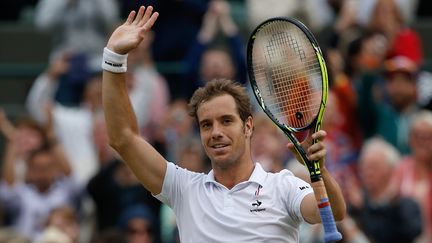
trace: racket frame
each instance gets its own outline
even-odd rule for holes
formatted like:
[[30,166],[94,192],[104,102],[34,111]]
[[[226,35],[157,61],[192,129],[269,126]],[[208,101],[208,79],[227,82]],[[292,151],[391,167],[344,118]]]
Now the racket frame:
[[[321,124],[324,114],[328,93],[328,78],[326,65],[320,48],[316,39],[305,25],[299,21],[293,18],[276,17],[268,19],[255,28],[250,37],[247,48],[247,60],[248,72],[253,92],[259,104],[268,117],[282,130],[293,144],[296,151],[302,161],[301,162],[305,165],[309,172],[312,182],[320,180],[321,176],[319,161],[311,161],[307,158],[307,154],[296,137],[292,134],[310,129],[314,125],[314,132],[320,131]],[[267,25],[276,21],[287,21],[297,26],[306,36],[309,40],[314,50],[321,69],[322,89],[322,93],[319,111],[314,119],[307,127],[297,128],[290,127],[285,124],[280,122],[267,108],[259,90],[252,68],[253,66],[252,51],[256,35],[259,31]]]

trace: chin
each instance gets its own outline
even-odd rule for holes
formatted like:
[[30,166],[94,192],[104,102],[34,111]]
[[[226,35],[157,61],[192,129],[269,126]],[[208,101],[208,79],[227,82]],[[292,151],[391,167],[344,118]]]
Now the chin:
[[213,158],[212,160],[212,164],[217,167],[222,169],[226,169],[231,167],[231,166],[236,163],[232,160],[227,158],[224,159],[220,158]]

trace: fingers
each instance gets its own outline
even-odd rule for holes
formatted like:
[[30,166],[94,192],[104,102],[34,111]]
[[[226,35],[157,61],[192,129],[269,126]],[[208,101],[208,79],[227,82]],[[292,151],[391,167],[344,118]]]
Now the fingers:
[[139,9],[137,14],[132,24],[138,25],[142,19],[144,15],[145,9],[144,5],[143,7],[142,5]]
[[144,30],[150,30],[157,19],[159,15],[159,13],[158,12],[154,12],[151,16],[149,20],[144,24]]
[[152,6],[148,6],[143,16],[143,17],[138,24],[139,26],[143,26],[149,19],[151,16],[153,11],[153,7]]
[[323,143],[324,142],[319,142],[315,144],[314,144],[308,148],[307,152],[309,160],[313,161],[320,160],[324,159],[326,155],[326,149]]
[[136,13],[135,11],[131,11],[126,21],[127,24],[131,24],[133,21],[135,17]]
[[143,6],[141,6],[136,14],[134,10],[129,15],[127,20],[126,23],[131,24],[137,25],[138,27],[142,27],[145,29],[143,30],[148,30],[152,27],[159,15],[159,13],[157,12],[153,12],[153,8],[152,6],[148,6],[147,8]]

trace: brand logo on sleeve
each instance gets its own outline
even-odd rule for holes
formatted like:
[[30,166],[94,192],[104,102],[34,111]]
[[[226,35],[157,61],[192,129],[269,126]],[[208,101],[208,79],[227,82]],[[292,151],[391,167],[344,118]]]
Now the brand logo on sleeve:
[[308,189],[310,187],[306,185],[307,186],[302,186],[298,188],[301,190]]

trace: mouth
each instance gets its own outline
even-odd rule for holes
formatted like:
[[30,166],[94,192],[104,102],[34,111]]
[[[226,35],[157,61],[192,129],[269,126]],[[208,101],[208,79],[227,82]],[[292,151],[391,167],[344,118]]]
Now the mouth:
[[213,150],[216,152],[222,152],[230,145],[226,144],[214,144],[210,146],[212,149]]

